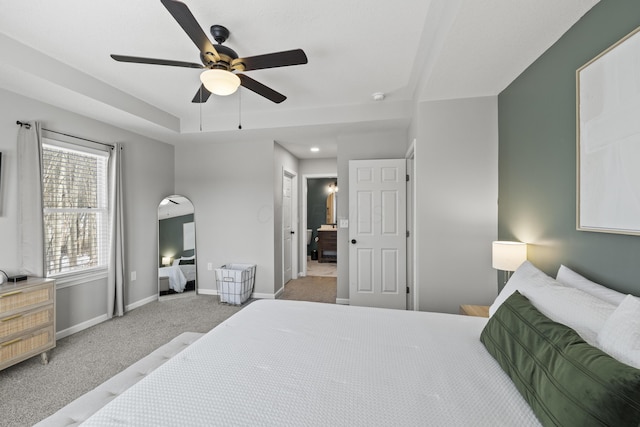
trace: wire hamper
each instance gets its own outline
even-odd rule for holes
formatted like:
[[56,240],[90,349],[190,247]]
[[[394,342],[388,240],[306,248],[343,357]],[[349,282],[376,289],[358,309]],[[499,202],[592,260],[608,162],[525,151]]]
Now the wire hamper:
[[219,302],[234,305],[241,305],[251,296],[255,282],[255,278],[256,264],[243,264],[235,263],[233,264],[227,264],[215,269],[217,290]]

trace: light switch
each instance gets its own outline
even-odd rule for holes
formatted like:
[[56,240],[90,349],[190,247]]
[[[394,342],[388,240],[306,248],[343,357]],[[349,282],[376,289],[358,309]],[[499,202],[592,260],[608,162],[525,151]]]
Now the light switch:
[[213,269],[213,267],[212,263],[208,263],[207,265],[207,269],[210,271],[214,270]]
[[339,222],[339,227],[342,228],[348,228],[349,226],[349,220],[347,219],[340,219]]
[[137,277],[136,271],[132,271],[131,274],[131,281],[135,281],[136,279],[136,275]]

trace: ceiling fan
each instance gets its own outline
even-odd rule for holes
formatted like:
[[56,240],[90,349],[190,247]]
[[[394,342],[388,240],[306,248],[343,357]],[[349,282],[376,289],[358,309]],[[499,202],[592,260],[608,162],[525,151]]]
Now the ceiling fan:
[[237,53],[229,47],[222,45],[230,33],[228,29],[220,25],[213,25],[210,30],[213,37],[218,44],[214,46],[204,32],[187,6],[182,2],[175,0],[160,0],[163,4],[191,39],[200,51],[200,57],[202,64],[180,61],[118,55],[110,55],[115,61],[205,69],[200,77],[202,84],[191,102],[204,104],[212,93],[225,96],[235,92],[240,85],[276,103],[281,103],[287,97],[240,72],[262,69],[304,64],[308,62],[306,55],[302,49],[297,49],[243,58],[238,57]]

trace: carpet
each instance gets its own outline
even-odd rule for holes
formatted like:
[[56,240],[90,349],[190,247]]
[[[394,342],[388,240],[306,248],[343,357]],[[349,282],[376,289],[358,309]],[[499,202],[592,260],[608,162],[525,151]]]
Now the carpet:
[[307,267],[306,276],[318,276],[333,277],[337,277],[337,263],[320,263],[317,261],[311,260],[307,260]]
[[309,276],[292,280],[285,285],[283,293],[280,298],[287,300],[310,301],[314,302],[335,303],[337,295],[337,279],[333,277]]

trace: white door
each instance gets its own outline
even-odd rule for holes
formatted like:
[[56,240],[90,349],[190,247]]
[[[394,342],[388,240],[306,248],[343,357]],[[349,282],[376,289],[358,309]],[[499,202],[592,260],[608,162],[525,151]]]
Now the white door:
[[285,173],[283,176],[283,200],[282,204],[283,216],[283,284],[285,284],[292,279],[292,239],[294,232],[292,225],[292,177]]
[[406,309],[406,159],[389,159],[387,160],[349,160],[349,301],[353,305]]

